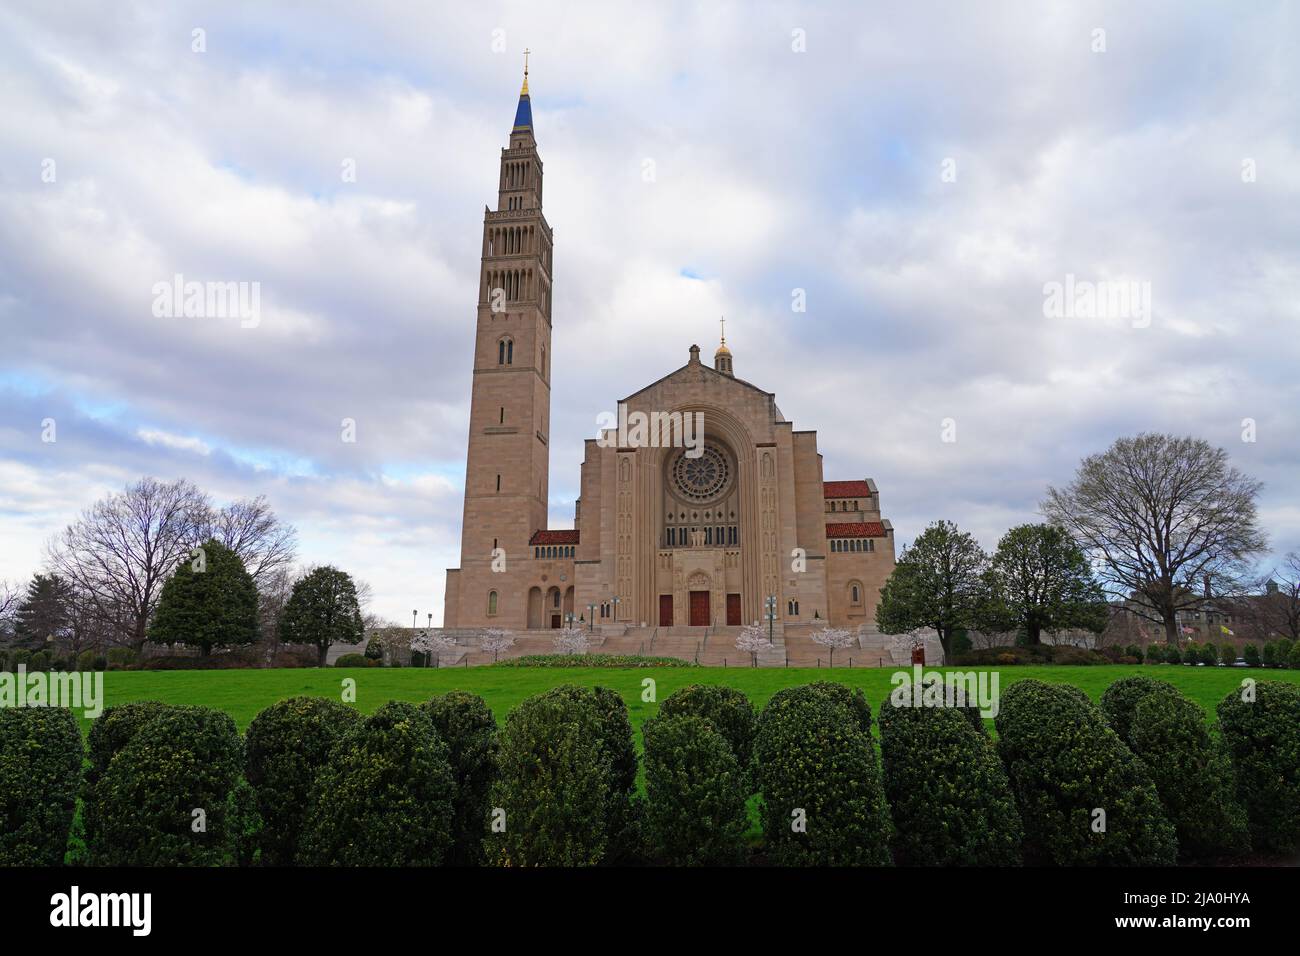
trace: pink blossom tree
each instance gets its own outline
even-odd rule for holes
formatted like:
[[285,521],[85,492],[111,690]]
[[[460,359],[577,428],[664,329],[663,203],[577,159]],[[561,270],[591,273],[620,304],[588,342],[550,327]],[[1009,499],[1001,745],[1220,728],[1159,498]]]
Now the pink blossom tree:
[[480,645],[484,651],[492,653],[494,662],[496,662],[500,651],[507,650],[514,645],[515,641],[513,634],[509,630],[501,628],[490,628],[485,631]]

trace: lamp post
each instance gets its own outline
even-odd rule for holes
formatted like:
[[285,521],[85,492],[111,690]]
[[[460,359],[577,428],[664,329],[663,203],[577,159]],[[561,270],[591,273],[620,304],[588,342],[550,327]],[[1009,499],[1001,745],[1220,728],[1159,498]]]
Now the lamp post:
[[594,603],[587,604],[589,631],[594,630],[594,622],[596,606]]
[[572,611],[568,612],[566,617],[568,628],[571,629],[573,628],[574,620],[574,615]]
[[773,630],[776,605],[776,597],[770,595],[765,598],[765,606],[767,613],[769,628],[769,644],[773,643]]
[[618,606],[620,602],[620,598],[617,596],[612,597],[613,613],[613,621],[617,623],[618,617],[617,615],[618,611]]

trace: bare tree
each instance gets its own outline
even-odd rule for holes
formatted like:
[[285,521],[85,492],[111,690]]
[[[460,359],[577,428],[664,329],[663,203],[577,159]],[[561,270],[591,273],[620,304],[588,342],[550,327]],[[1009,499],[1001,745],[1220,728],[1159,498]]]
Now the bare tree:
[[1294,642],[1300,642],[1300,552],[1291,552],[1286,557],[1282,566],[1274,571],[1264,586],[1264,595],[1248,603],[1262,635],[1276,634],[1288,637]]
[[1208,600],[1240,591],[1251,559],[1266,548],[1266,537],[1257,524],[1256,499],[1262,484],[1230,466],[1226,452],[1200,439],[1145,433],[1133,438],[1120,438],[1105,452],[1084,458],[1073,480],[1064,489],[1050,488],[1041,509],[1047,518],[1065,527],[1083,547],[1100,559],[1099,575],[1104,587],[1120,600],[1134,598],[1128,606],[1133,613],[1163,625],[1168,643],[1177,643],[1180,612],[1204,608]]
[[0,580],[0,641],[8,641],[12,635],[16,612],[23,593],[23,586],[19,583],[6,580]]
[[101,622],[111,628],[115,643],[128,644],[139,650],[145,644],[148,621],[155,608],[163,583],[181,559],[187,556],[194,541],[193,531],[211,510],[208,498],[187,480],[165,482],[146,478],[94,504],[47,546],[49,567],[68,581],[88,601]]
[[272,510],[264,496],[237,500],[218,509],[209,511],[194,531],[195,546],[213,537],[238,556],[260,590],[276,574],[288,570],[296,555],[297,533],[293,526],[282,523]]

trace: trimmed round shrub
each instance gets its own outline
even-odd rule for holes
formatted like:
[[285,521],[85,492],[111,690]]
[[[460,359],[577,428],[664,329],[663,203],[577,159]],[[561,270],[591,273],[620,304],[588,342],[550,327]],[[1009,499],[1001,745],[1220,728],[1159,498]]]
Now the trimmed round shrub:
[[490,863],[508,866],[582,866],[602,863],[607,849],[611,795],[617,793],[611,762],[602,739],[601,716],[590,696],[547,693],[526,699],[509,713],[501,733],[498,774],[489,794],[493,817],[484,850]]
[[999,734],[998,749],[1012,784],[1025,833],[1025,858],[1030,864],[1079,865],[1173,865],[1176,857],[1176,839],[1146,768],[1108,725],[1099,710],[1064,687],[1030,679],[1017,682],[1004,692],[995,724]]
[[1211,737],[1206,728],[1204,709],[1179,694],[1151,693],[1138,699],[1132,715],[1129,743],[1149,771],[1168,816],[1176,830],[1180,860],[1195,861],[1242,854],[1250,850],[1246,816],[1235,796],[1232,769],[1225,752]]
[[1132,721],[1135,709],[1139,701],[1151,694],[1162,694],[1177,697],[1182,695],[1174,685],[1162,680],[1139,675],[1119,679],[1108,686],[1102,695],[1100,705],[1102,712],[1110,726],[1125,744],[1129,742]]
[[1013,866],[1021,863],[1022,828],[1007,775],[989,739],[975,730],[958,708],[915,706],[895,707],[886,699],[879,713],[884,788],[895,828],[894,846],[896,862],[901,865],[928,866]]
[[156,701],[137,701],[108,707],[92,722],[87,739],[87,754],[90,766],[86,772],[87,793],[86,798],[88,805],[93,800],[89,791],[107,769],[113,757],[129,742],[139,729],[159,715],[177,709],[172,705]]
[[729,745],[741,771],[747,774],[753,761],[753,745],[757,721],[755,710],[747,695],[735,688],[722,686],[692,684],[676,691],[662,701],[659,712],[661,717],[695,716],[707,720]]
[[1208,666],[1217,666],[1219,661],[1218,648],[1211,642],[1207,642],[1199,646],[1198,656],[1200,662]]
[[76,719],[69,708],[25,708],[0,707],[0,866],[55,866],[63,864],[82,776],[83,751],[82,736]]
[[228,824],[228,804],[243,765],[243,742],[230,715],[204,707],[170,707],[143,722],[113,756],[90,790],[98,821],[93,829],[88,826],[88,848],[91,865],[122,866],[210,866],[228,863],[235,837]]
[[10,664],[15,671],[20,664],[31,669],[32,652],[24,648],[14,648],[11,654]]
[[1300,642],[1296,642],[1292,647],[1288,660],[1288,666],[1293,669],[1300,669]]
[[1235,664],[1238,658],[1238,654],[1235,646],[1230,643],[1225,642],[1220,645],[1220,659],[1223,664],[1231,666]]
[[1146,648],[1145,655],[1145,662],[1148,664],[1164,663],[1164,655],[1160,644],[1152,644]]
[[1248,688],[1230,692],[1218,705],[1217,710],[1223,739],[1235,771],[1238,797],[1247,814],[1253,843],[1257,850],[1290,854],[1300,847],[1300,687],[1290,683],[1275,681],[1261,681],[1253,685],[1253,701],[1247,700]]
[[1135,659],[1136,663],[1140,664],[1144,662],[1144,655],[1141,648],[1134,644],[1130,644],[1125,650],[1125,656],[1130,657]]
[[422,705],[435,729],[448,745],[450,762],[457,785],[454,797],[453,848],[446,862],[455,865],[479,865],[484,862],[483,843],[487,830],[490,809],[489,792],[496,772],[498,727],[491,710],[480,696],[457,690],[433,698]]
[[762,818],[767,848],[778,865],[888,865],[891,861],[889,846],[892,834],[874,742],[864,722],[865,699],[861,693],[844,695],[827,688],[842,686],[821,683],[786,689],[773,696],[759,717],[755,745],[758,779],[762,795]]
[[1269,642],[1264,645],[1262,655],[1262,665],[1267,668],[1273,668],[1278,666],[1278,647],[1276,642]]
[[326,698],[301,696],[280,701],[261,711],[248,726],[245,736],[247,780],[252,789],[254,805],[262,823],[259,842],[262,865],[291,865],[296,858],[306,815],[308,800],[316,775],[327,762],[332,749],[347,731],[361,720],[361,715],[350,707]]
[[1173,664],[1178,664],[1182,663],[1182,653],[1177,646],[1172,644],[1166,646],[1163,651],[1163,658],[1166,663]]
[[377,662],[382,661],[383,657],[383,643],[377,638],[372,637],[367,641],[363,655],[366,659]]
[[52,653],[47,650],[40,650],[31,654],[26,666],[28,671],[47,671],[51,670],[51,666],[54,659]]
[[745,835],[748,825],[745,776],[730,744],[712,721],[686,713],[678,716],[661,716],[647,721],[643,728],[645,749],[647,802],[646,827],[654,848],[670,866],[720,866],[741,864],[746,856]]
[[427,713],[416,704],[391,700],[346,731],[335,745],[311,788],[305,823],[299,844],[298,863],[319,866],[436,866],[443,863],[453,844],[451,831],[455,785],[446,744],[436,732]]
[[1250,667],[1257,667],[1261,666],[1261,658],[1258,645],[1252,642],[1247,642],[1242,649],[1242,657],[1246,665]]
[[598,686],[590,689],[569,685],[561,685],[545,693],[567,700],[587,700],[593,706],[599,719],[601,744],[609,763],[612,776],[608,810],[606,818],[608,838],[605,853],[605,863],[624,864],[636,861],[644,852],[641,822],[644,812],[643,802],[635,794],[638,765],[634,735],[626,705],[621,696],[614,690]]
[[863,691],[858,688],[851,688],[841,683],[826,681],[818,681],[779,690],[770,700],[768,706],[774,701],[787,697],[816,697],[845,706],[850,710],[859,729],[870,735],[872,722],[871,709]]

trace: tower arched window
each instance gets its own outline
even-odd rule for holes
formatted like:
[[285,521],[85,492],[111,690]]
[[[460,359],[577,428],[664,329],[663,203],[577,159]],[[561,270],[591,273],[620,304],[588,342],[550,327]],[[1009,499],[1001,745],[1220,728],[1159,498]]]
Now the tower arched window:
[[495,590],[490,590],[488,596],[488,604],[487,613],[490,615],[496,615],[498,612],[498,592]]
[[513,364],[513,340],[507,336],[499,340],[498,349],[498,365],[509,365]]

